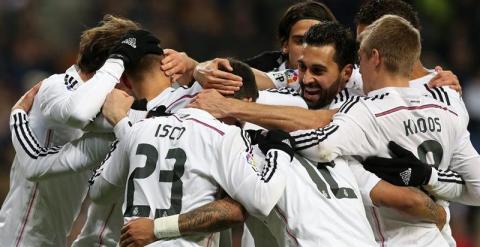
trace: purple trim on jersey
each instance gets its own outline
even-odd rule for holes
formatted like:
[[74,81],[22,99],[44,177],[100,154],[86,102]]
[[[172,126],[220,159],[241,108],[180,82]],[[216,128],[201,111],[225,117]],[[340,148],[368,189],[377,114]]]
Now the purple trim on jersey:
[[446,107],[434,104],[426,104],[428,105],[414,106],[402,106],[396,107],[386,111],[379,113],[375,114],[375,117],[379,117],[383,116],[402,110],[419,110],[429,108],[435,108],[444,110],[448,111],[456,116],[458,116],[458,114],[450,110]]
[[176,116],[175,115],[171,115],[179,121],[180,122],[184,122]]
[[34,191],[29,202],[28,208],[21,227],[21,230],[16,242],[16,247],[18,247],[20,243],[27,223],[30,215],[34,200],[35,200],[37,192],[38,184],[39,183],[35,183]]
[[221,135],[223,136],[224,134],[224,132],[208,124],[194,118],[189,118],[185,120],[191,120],[203,125],[215,131]]
[[99,236],[99,246],[102,246],[103,242],[103,235],[110,218],[113,212],[116,205],[114,203],[113,205],[110,212],[109,213],[101,230]]
[[296,237],[289,227],[288,226],[288,222],[286,217],[283,213],[278,207],[279,206],[275,206],[274,209],[281,217],[285,223],[286,225],[286,231],[289,236],[294,240],[297,246],[299,246],[299,243]]
[[166,107],[166,109],[168,109],[174,105],[177,105],[175,104],[179,103],[179,101],[185,98],[191,98],[195,97],[198,93],[194,93],[196,94],[188,95],[184,95],[179,98]]
[[385,237],[383,236],[380,224],[376,211],[374,207],[370,208],[372,209],[372,213],[374,217],[377,228],[381,241],[381,247],[384,247],[385,246],[384,241],[385,243]]

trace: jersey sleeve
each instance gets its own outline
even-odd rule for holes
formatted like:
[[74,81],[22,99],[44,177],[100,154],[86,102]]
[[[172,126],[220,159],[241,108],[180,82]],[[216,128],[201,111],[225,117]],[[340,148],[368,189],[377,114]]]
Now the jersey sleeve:
[[90,182],[90,188],[89,195],[93,202],[100,204],[107,204],[116,201],[121,194],[125,186],[129,170],[128,149],[127,147],[128,139],[121,141],[117,140],[112,144],[110,152],[107,155],[101,165],[96,171]]
[[[265,160],[258,160],[253,154],[247,138],[245,137],[246,133],[239,130],[227,132],[218,146],[218,161],[216,166],[212,167],[212,172],[218,184],[234,199],[242,204],[249,213],[258,216],[267,216],[278,201],[283,193],[286,185],[286,171],[290,163],[290,157],[282,151],[273,149],[267,152]],[[257,170],[256,166],[256,162],[265,162],[262,170]]]
[[340,156],[350,156],[355,155],[364,158],[375,154],[378,149],[378,126],[376,125],[372,115],[369,111],[366,106],[359,102],[360,97],[353,97],[339,108],[339,112],[335,114],[331,123],[323,128],[308,130],[301,130],[289,133],[295,140],[295,150],[308,159],[319,162],[329,162]]
[[39,94],[40,108],[43,114],[53,121],[79,128],[83,128],[93,121],[96,116],[99,112],[105,100],[106,96],[115,86],[118,82],[124,70],[123,61],[119,59],[108,59],[102,67],[97,71],[93,77],[79,86],[75,89],[69,89],[64,84],[54,80],[48,80],[42,84]]
[[68,143],[63,146],[52,147],[48,148],[40,145],[37,139],[30,128],[27,114],[22,110],[16,110],[11,113],[10,125],[12,136],[12,142],[17,154],[18,163],[28,180],[37,181],[64,174],[73,173],[93,168],[99,164],[108,151],[108,147],[114,137],[110,134],[87,134],[78,139]]
[[300,88],[299,79],[297,70],[287,69],[286,70],[267,72],[266,74],[273,83],[277,89],[288,87],[297,90]]
[[358,185],[362,199],[364,205],[369,206],[375,206],[372,201],[370,195],[370,193],[375,186],[382,180],[374,174],[364,169],[362,165],[358,162],[349,160],[349,166],[358,184]]
[[428,185],[425,186],[428,191],[438,198],[470,205],[479,206],[480,204],[480,157],[470,141],[470,134],[465,129],[463,135],[454,147],[453,155],[450,163],[449,170],[443,171],[442,170],[434,171]]

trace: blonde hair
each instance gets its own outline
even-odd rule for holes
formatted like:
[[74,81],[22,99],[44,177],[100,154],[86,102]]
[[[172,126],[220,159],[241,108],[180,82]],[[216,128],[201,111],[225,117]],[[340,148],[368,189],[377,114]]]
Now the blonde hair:
[[82,72],[88,73],[92,73],[98,70],[104,63],[110,54],[110,50],[115,43],[124,35],[129,31],[134,30],[138,30],[142,27],[137,23],[127,19],[107,14],[99,24],[98,26],[84,31],[81,36],[80,40],[79,53],[77,59],[77,64]]
[[419,31],[412,26],[408,21],[401,17],[393,15],[385,15],[368,26],[359,36],[360,46],[360,50],[363,51],[370,57],[373,49],[378,50],[385,69],[391,73],[398,74],[405,76],[410,76],[414,65],[420,57],[421,49],[421,44]]

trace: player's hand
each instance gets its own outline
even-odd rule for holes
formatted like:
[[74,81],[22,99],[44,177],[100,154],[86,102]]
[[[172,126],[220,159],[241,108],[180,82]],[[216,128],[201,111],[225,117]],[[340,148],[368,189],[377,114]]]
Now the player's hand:
[[110,56],[112,58],[118,58],[123,60],[125,68],[130,68],[135,66],[145,55],[149,54],[153,54],[162,55],[163,51],[160,45],[160,40],[155,37],[149,32],[145,30],[134,30],[126,33],[114,46],[111,51]]
[[432,172],[432,167],[422,162],[411,152],[405,149],[394,142],[390,141],[388,146],[394,157],[393,158],[371,157],[362,162],[365,169],[373,173],[388,182],[398,186],[417,186],[426,185],[430,179]]
[[462,93],[462,89],[457,76],[451,71],[447,70],[448,71],[444,71],[442,67],[436,65],[435,70],[438,73],[429,81],[428,85],[432,88],[435,87],[448,86],[461,94]]
[[132,220],[122,227],[121,231],[120,244],[121,247],[138,247],[147,245],[156,241],[157,240],[154,234],[154,220],[147,218],[138,218]]
[[283,151],[288,154],[291,158],[292,161],[294,153],[294,149],[293,145],[294,141],[293,139],[288,133],[278,129],[273,129],[275,130],[271,130],[266,133],[265,138],[263,138],[258,141],[258,145],[262,152],[265,154],[271,149],[277,149]]
[[36,84],[23,95],[15,104],[12,108],[12,111],[17,109],[21,109],[28,113],[31,109],[33,105],[34,98],[36,95],[37,94],[42,82],[39,82]]
[[234,94],[234,92],[239,90],[242,85],[242,77],[236,75],[228,72],[223,71],[219,69],[220,67],[224,68],[228,71],[234,71],[227,59],[217,58],[216,59],[202,63],[198,64],[195,69],[193,75],[196,81],[197,81],[201,84],[203,88],[208,89],[215,89],[221,93],[221,94],[228,95]]
[[113,89],[107,96],[102,108],[102,114],[113,127],[122,119],[127,116],[131,106],[133,103],[134,99],[124,91],[117,89]]
[[249,129],[244,131],[247,132],[250,138],[250,141],[251,145],[255,145],[259,143],[260,142],[262,142],[265,137],[267,130],[261,130],[263,129],[255,130]]
[[172,49],[164,49],[164,53],[165,57],[161,62],[161,68],[165,73],[165,74],[171,78],[171,82],[180,82],[181,84],[185,84],[189,82],[193,79],[193,72],[198,62],[191,58],[184,52],[178,52]]
[[218,91],[211,89],[207,89],[200,92],[193,98],[191,103],[187,107],[199,108],[208,112],[217,118],[223,118],[228,116],[229,108],[229,99],[220,94]]

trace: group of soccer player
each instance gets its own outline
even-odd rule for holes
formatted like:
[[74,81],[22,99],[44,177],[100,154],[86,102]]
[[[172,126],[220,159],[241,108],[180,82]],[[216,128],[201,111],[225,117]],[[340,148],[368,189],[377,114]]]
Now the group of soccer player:
[[279,24],[280,51],[266,52],[242,62],[232,58],[221,58],[199,63],[184,53],[162,48],[159,39],[133,21],[108,15],[95,27],[84,31],[81,36],[77,62],[61,74],[52,75],[30,89],[12,108],[10,126],[16,155],[10,175],[10,190],[0,212],[0,246],[63,246],[85,199],[91,198],[86,221],[73,246],[386,246],[456,246],[449,225],[449,201],[480,206],[480,157],[472,145],[467,128],[469,117],[462,100],[460,83],[452,72],[425,68],[420,61],[421,45],[418,16],[410,5],[400,0],[372,0],[363,4],[356,17],[356,39],[348,28],[338,22],[326,5],[311,0],[294,4],[286,11]]

